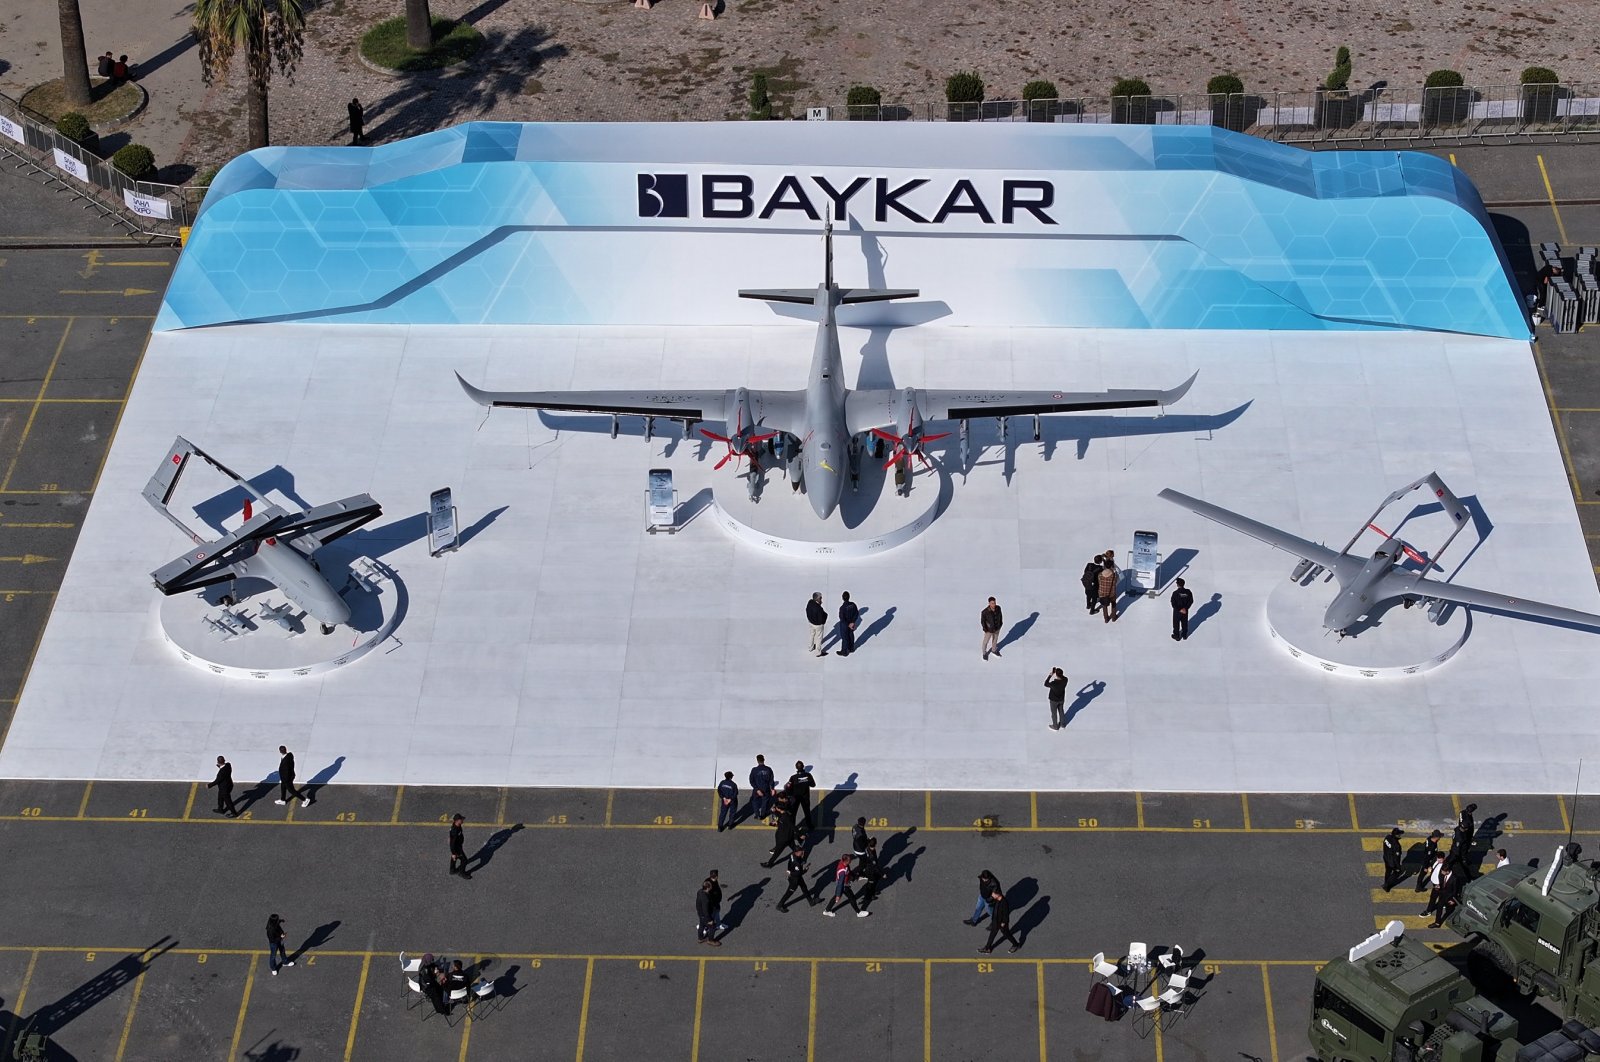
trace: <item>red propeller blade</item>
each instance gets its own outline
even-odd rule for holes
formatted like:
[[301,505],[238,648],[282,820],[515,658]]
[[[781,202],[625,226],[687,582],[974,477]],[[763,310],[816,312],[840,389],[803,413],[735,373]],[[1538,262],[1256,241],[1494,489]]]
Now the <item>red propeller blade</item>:
[[901,437],[879,428],[873,428],[870,433],[878,438],[897,444],[901,444]]
[[710,439],[727,443],[730,442],[729,437],[715,433],[707,429],[701,428],[701,433]]
[[943,432],[930,435],[923,435],[923,443],[948,437],[955,433],[950,432]]
[[747,436],[747,442],[752,443],[761,443],[776,436],[780,433],[776,431],[773,431],[762,434]]
[[734,460],[740,456],[737,452],[730,449],[726,455],[722,459],[718,461],[714,467],[714,471],[720,469],[731,460]]

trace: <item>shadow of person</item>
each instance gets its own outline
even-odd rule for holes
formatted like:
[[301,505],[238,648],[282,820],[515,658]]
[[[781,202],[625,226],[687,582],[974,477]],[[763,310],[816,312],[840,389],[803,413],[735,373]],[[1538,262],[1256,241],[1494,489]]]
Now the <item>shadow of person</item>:
[[336,919],[330,922],[317,926],[306,938],[289,956],[290,960],[297,960],[302,955],[326,944],[332,937],[334,933],[341,924],[340,920]]
[[1028,616],[1012,625],[1010,629],[997,644],[995,649],[997,653],[1023,638],[1037,621],[1040,615],[1039,611],[1034,611]]
[[886,867],[902,852],[908,848],[910,839],[915,833],[917,828],[913,826],[893,833],[886,838],[880,849],[879,859],[880,865]]
[[733,894],[721,922],[728,927],[724,934],[733,932],[741,925],[743,920],[750,912],[770,881],[771,877],[763,877],[760,881],[748,884]]
[[274,770],[261,780],[257,782],[247,789],[242,791],[236,799],[236,806],[241,817],[250,810],[254,804],[268,797],[277,788],[279,781],[278,771]]
[[1026,943],[1034,930],[1050,915],[1050,895],[1044,895],[1025,909],[1019,917],[1015,917],[1013,929],[1021,942]]
[[1029,875],[1020,879],[1012,884],[1005,894],[1010,903],[1014,915],[1031,902],[1038,892],[1038,881]]
[[520,990],[515,981],[521,964],[512,964],[494,979],[496,995],[508,1000],[516,995]]
[[1197,609],[1191,619],[1190,626],[1191,634],[1209,619],[1217,614],[1222,606],[1222,594],[1214,593],[1211,598]]
[[320,796],[322,788],[328,784],[337,774],[344,764],[346,757],[341,755],[333,762],[320,770],[310,778],[303,788],[309,798],[315,800]]
[[858,649],[872,638],[880,633],[892,623],[896,613],[896,607],[891,606],[885,610],[884,614],[878,618],[858,635],[856,645]]
[[509,506],[502,506],[486,513],[471,525],[459,533],[458,544],[463,546],[483,532],[500,516],[508,510]]
[[858,788],[858,772],[851,772],[848,777],[830,790],[822,799],[816,807],[816,833],[820,834],[823,830],[827,831],[829,843],[833,843],[839,816],[838,809],[845,799]]
[[1106,689],[1106,683],[1101,680],[1095,680],[1088,683],[1077,692],[1073,701],[1068,707],[1065,714],[1063,725],[1070,725],[1075,716],[1086,707]]
[[890,883],[903,877],[908,882],[912,880],[915,866],[918,859],[926,850],[926,846],[920,846],[913,851],[907,853],[892,864],[886,864],[883,880],[880,888],[886,888]]
[[516,834],[524,829],[524,825],[519,822],[509,827],[496,831],[466,861],[464,869],[469,872],[482,869],[488,865],[496,852]]

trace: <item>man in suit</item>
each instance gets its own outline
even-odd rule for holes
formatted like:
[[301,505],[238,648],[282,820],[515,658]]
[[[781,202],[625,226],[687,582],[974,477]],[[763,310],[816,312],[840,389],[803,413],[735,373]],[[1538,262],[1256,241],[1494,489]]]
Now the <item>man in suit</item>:
[[1443,834],[1438,829],[1431,831],[1424,843],[1421,855],[1422,866],[1417,879],[1415,890],[1419,892],[1428,887],[1431,874],[1438,852],[1439,844]]
[[454,815],[449,829],[450,867],[450,874],[458,874],[469,881],[473,875],[466,869],[468,860],[464,848],[463,816],[459,813]]
[[281,757],[279,770],[280,780],[280,797],[274,802],[279,805],[285,805],[289,799],[296,798],[300,799],[303,805],[308,806],[315,801],[294,785],[295,777],[295,763],[293,754],[281,744],[279,749]]
[[208,788],[217,788],[217,800],[216,813],[226,813],[233,817],[238,817],[232,794],[233,790],[232,767],[224,756],[218,755],[217,760],[217,772],[213,781],[208,784]]
[[810,829],[812,824],[810,792],[817,784],[814,777],[802,761],[797,760],[795,764],[795,772],[789,780],[789,788],[795,800],[797,812],[803,812],[806,828]]
[[1404,831],[1396,826],[1383,839],[1383,849],[1384,877],[1383,890],[1388,891],[1404,876],[1403,871],[1404,855],[1400,839]]
[[1176,588],[1172,594],[1170,601],[1172,609],[1172,640],[1186,640],[1189,632],[1189,613],[1194,601],[1193,593],[1186,587],[1184,579],[1180,577],[1176,581]]
[[1470,856],[1475,839],[1476,826],[1474,815],[1477,806],[1474,802],[1463,807],[1457,823],[1454,828],[1449,856],[1449,861],[1457,870],[1463,880],[1471,878]]
[[991,924],[987,943],[978,952],[986,954],[991,953],[998,937],[1002,937],[1010,943],[1010,951],[1014,953],[1020,949],[1021,944],[1013,935],[1009,924],[1010,912],[1009,903],[999,888],[995,887],[990,895]]
[[817,900],[806,881],[807,868],[805,850],[796,843],[789,853],[787,865],[787,887],[777,905],[777,910],[781,913],[787,913],[790,898],[797,890],[810,906],[815,906]]
[[1445,919],[1454,909],[1458,901],[1464,877],[1455,866],[1446,865],[1434,898],[1430,901],[1435,911],[1435,919],[1428,928],[1440,928]]
[[717,920],[713,898],[713,891],[720,892],[719,888],[712,878],[706,877],[696,895],[696,909],[699,941],[710,946],[721,946],[721,942],[716,939]]
[[859,607],[850,598],[849,592],[843,592],[841,605],[838,613],[841,647],[836,653],[841,656],[848,656],[855,650],[855,633],[859,620]]
[[1453,878],[1453,868],[1448,862],[1444,853],[1435,853],[1434,862],[1423,874],[1431,888],[1428,904],[1421,913],[1426,916],[1441,909],[1444,891]]

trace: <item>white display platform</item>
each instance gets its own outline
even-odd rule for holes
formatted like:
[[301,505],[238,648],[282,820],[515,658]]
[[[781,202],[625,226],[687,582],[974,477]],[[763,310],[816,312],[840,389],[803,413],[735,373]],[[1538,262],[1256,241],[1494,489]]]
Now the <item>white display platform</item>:
[[[758,751],[774,763],[811,762],[821,784],[873,788],[1277,791],[1556,792],[1571,788],[1577,758],[1600,759],[1600,641],[1591,633],[1478,613],[1462,651],[1435,670],[1394,682],[1351,681],[1292,660],[1266,633],[1265,602],[1294,559],[1158,499],[1170,486],[1319,540],[1342,544],[1386,493],[1434,468],[1491,526],[1481,543],[1452,546],[1451,578],[1596,612],[1600,599],[1528,344],[1440,334],[993,330],[930,326],[840,332],[847,381],[940,387],[1170,387],[1199,369],[1194,390],[1163,418],[1142,411],[1047,418],[1042,443],[1019,430],[1000,448],[993,421],[973,421],[973,467],[953,473],[950,505],[919,537],[879,557],[839,561],[778,557],[731,540],[710,516],[716,450],[695,440],[609,436],[609,419],[483,411],[455,389],[454,370],[488,388],[800,386],[814,334],[807,325],[717,329],[429,328],[283,325],[159,333],[151,340],[0,757],[0,774],[19,777],[195,779],[226,753],[240,779],[266,777],[286,743],[308,774],[341,762],[334,783],[708,787],[727,769],[742,781]],[[370,491],[385,515],[342,541],[403,573],[409,601],[396,638],[354,666],[291,683],[227,681],[177,660],[155,622],[149,573],[182,545],[139,492],[178,431],[246,477],[273,476],[310,504]],[[1159,531],[1166,577],[1181,569],[1196,598],[1189,641],[1172,642],[1167,599],[1127,598],[1118,624],[1085,613],[1078,578],[1091,554],[1129,549],[1135,528]],[[848,658],[807,656],[803,604],[815,590],[835,609],[843,590],[863,607],[858,652]],[[644,535],[640,501],[649,468],[673,469],[682,532]],[[430,559],[422,517],[431,491],[448,485],[461,515],[462,549]],[[1067,729],[1051,732],[1043,678],[1059,664],[1078,693]],[[992,594],[1005,611],[1003,659],[981,659],[978,613]],[[955,461],[954,437],[931,448],[948,465]]]
[[1451,606],[1443,611],[1441,624],[1430,620],[1427,607],[1406,608],[1396,601],[1362,623],[1343,639],[1323,625],[1326,610],[1340,590],[1330,575],[1305,582],[1284,579],[1270,592],[1265,609],[1269,634],[1296,660],[1327,673],[1360,678],[1396,679],[1428,672],[1449,660],[1464,644],[1471,629],[1470,612]]
[[868,558],[906,544],[928,529],[953,496],[951,477],[942,464],[930,461],[931,468],[913,476],[910,495],[899,495],[891,472],[885,475],[878,462],[866,456],[858,485],[853,489],[847,481],[838,512],[828,521],[819,521],[804,494],[794,490],[779,468],[771,471],[758,499],[752,500],[743,479],[731,484],[724,478],[713,485],[713,502],[718,524],[735,539],[760,550],[793,557],[825,559]]
[[221,623],[225,608],[218,599],[226,583],[199,592],[160,598],[159,619],[162,634],[179,658],[213,675],[254,680],[292,681],[320,675],[354,663],[389,638],[404,610],[404,588],[392,570],[377,566],[376,594],[354,584],[342,595],[351,608],[351,621],[324,635],[318,623],[293,607],[284,615],[291,625],[288,630],[264,613],[288,604],[283,593],[261,579],[238,579],[233,590],[238,603],[225,610],[244,621],[229,637],[206,621]]

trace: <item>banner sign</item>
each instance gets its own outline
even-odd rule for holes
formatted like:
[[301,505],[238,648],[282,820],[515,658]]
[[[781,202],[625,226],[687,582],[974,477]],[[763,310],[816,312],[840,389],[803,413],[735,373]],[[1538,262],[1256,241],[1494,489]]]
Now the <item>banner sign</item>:
[[171,219],[173,216],[171,203],[165,199],[141,195],[126,189],[122,193],[125,202],[133,212],[142,216],[161,219]]
[[20,144],[25,144],[23,128],[15,121],[0,115],[0,134],[9,138]]
[[90,179],[87,165],[71,155],[56,147],[53,151],[55,164],[58,168],[87,183]]

